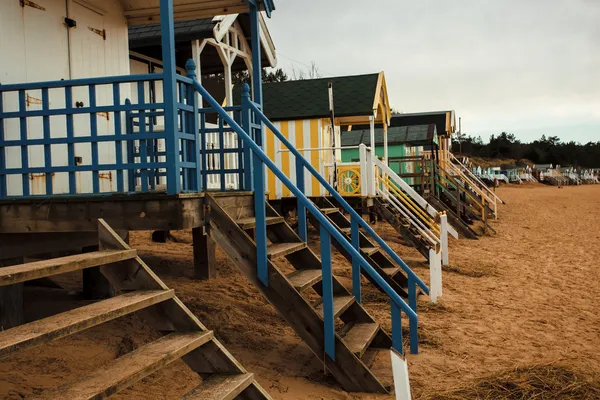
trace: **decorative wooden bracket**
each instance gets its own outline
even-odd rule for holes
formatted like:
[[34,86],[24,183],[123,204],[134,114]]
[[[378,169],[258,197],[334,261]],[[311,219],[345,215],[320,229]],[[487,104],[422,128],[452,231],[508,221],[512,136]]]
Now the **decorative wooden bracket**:
[[45,8],[29,0],[20,0],[20,4],[22,8],[23,7],[27,6],[43,11],[47,10]]
[[104,29],[101,30],[91,27],[88,26],[88,29],[94,33],[95,33],[100,36],[105,40],[106,40],[106,30]]
[[31,96],[28,93],[26,96],[26,105],[28,109],[32,104],[42,104],[42,100],[38,98]]

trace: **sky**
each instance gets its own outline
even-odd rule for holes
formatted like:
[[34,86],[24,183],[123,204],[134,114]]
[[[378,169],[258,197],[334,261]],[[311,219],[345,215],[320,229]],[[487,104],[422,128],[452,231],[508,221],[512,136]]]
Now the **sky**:
[[521,141],[533,141],[543,134],[577,142],[600,141],[600,0],[284,0],[276,0],[276,9],[268,23],[277,50],[278,66],[288,72],[294,69],[306,69],[314,60],[323,77],[360,74],[385,71],[391,107],[402,112],[412,112],[454,109],[462,119],[462,130],[465,135],[481,136],[486,142],[490,135],[504,131],[515,134]]

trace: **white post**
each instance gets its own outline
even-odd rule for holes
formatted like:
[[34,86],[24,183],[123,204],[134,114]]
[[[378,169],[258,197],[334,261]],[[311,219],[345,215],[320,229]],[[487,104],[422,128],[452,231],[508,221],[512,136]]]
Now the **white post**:
[[440,213],[440,235],[442,251],[442,265],[446,266],[449,265],[449,260],[448,237],[448,225],[447,216],[444,211],[444,213]]
[[429,289],[430,295],[430,300],[433,304],[437,302],[438,297],[442,296],[442,273],[441,258],[441,254],[437,252],[433,247],[429,251],[430,273],[430,285]]
[[192,43],[192,58],[196,64],[196,72],[197,80],[200,84],[202,83],[201,62],[201,58],[202,48],[200,42],[200,40],[193,40]]
[[384,162],[386,166],[389,166],[389,164],[388,157],[389,159],[388,150],[387,129],[387,125],[385,123],[383,126],[383,132],[384,152]]
[[360,171],[361,193],[361,197],[368,197],[369,191],[369,180],[375,178],[371,176],[373,172],[368,169],[366,160],[367,154],[367,150],[365,145],[362,142],[359,146],[359,155]]
[[374,116],[370,116],[369,118],[370,126],[370,144],[373,154],[373,156],[376,156],[375,151],[375,125]]

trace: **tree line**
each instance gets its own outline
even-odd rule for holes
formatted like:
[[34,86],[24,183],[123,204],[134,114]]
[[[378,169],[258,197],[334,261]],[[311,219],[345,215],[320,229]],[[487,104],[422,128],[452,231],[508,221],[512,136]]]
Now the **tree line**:
[[556,136],[543,136],[539,139],[529,143],[520,142],[513,134],[503,132],[498,135],[491,135],[489,142],[485,144],[481,137],[464,136],[459,140],[455,136],[453,140],[453,152],[472,157],[522,160],[523,164],[527,159],[535,164],[548,164],[588,168],[600,168],[600,142],[589,142],[584,145],[573,141],[563,142]]

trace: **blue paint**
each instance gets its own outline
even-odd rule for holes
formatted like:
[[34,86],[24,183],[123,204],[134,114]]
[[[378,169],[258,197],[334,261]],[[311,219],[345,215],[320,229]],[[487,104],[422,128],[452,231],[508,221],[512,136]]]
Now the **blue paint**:
[[[7,179],[6,175],[2,173],[6,167],[6,156],[5,154],[6,150],[0,143],[0,197],[7,197]],[[5,138],[5,134],[4,119],[0,117],[0,142],[3,142]],[[0,113],[3,113],[4,110],[3,105],[3,96],[0,90]],[[1,84],[0,88],[2,88]]]
[[[91,152],[92,159],[91,161],[92,165],[99,165],[98,152],[98,145],[96,141],[98,134],[97,113],[90,113],[89,117],[90,121]],[[96,89],[95,85],[90,85],[88,88],[89,99],[90,103],[90,108],[96,108]],[[100,193],[99,180],[99,171],[95,169],[92,173],[92,179],[93,193]]]
[[[361,304],[361,270],[360,261],[357,257],[352,257],[352,292],[357,301]],[[358,252],[360,252],[360,235],[358,222],[353,218],[351,220],[351,237],[352,247]]]
[[[29,164],[28,147],[24,145],[25,146],[21,146],[21,164],[23,168],[27,168]],[[27,118],[20,118],[19,125],[20,123],[20,136],[21,140],[27,140]],[[23,195],[26,196],[30,195],[29,175],[23,172],[22,177]],[[19,109],[26,109],[26,92],[23,90],[19,90]]]
[[[306,208],[303,204],[301,200],[297,200],[297,206],[298,228],[298,234],[301,239],[306,242],[307,240],[307,215]],[[301,160],[297,156],[295,160],[296,168],[296,185],[301,192],[305,194],[305,178],[303,165]]]
[[[47,171],[51,169],[52,163],[51,146],[48,144],[44,144],[44,165]],[[43,119],[43,137],[46,142],[50,139],[51,135],[51,130],[50,119],[47,115]],[[53,176],[51,172],[46,172],[46,195],[53,195]],[[42,107],[45,111],[49,109],[49,92],[47,88],[43,88],[42,91]]]
[[[403,338],[402,329],[401,314],[401,310],[396,304],[392,303],[391,306],[392,335],[392,347],[398,351],[402,354],[404,354],[403,347]],[[411,336],[411,346],[414,339]],[[412,348],[411,351],[412,354]]]
[[164,120],[166,141],[167,163],[170,167],[167,171],[167,193],[172,194],[180,193],[179,143],[174,133],[178,130],[177,95],[177,83],[175,59],[173,0],[160,0],[161,41],[162,47],[163,73],[163,97],[165,105],[165,115]]
[[323,306],[324,328],[324,343],[325,353],[335,362],[335,334],[334,311],[333,281],[331,257],[331,238],[327,226],[320,224],[320,243],[321,253],[322,275],[322,296]]
[[417,286],[412,276],[408,276],[408,295],[409,305],[414,312],[417,313]]
[[[269,286],[269,279],[266,230],[266,208],[264,166],[263,161],[258,153],[253,152],[252,161],[253,168],[252,173],[252,183],[254,194],[254,205],[256,224],[255,232],[257,253],[257,262],[258,278],[265,286]],[[219,110],[221,120],[225,120],[241,138],[245,140],[247,145],[251,145],[259,148],[260,144],[253,141],[229,115]],[[250,99],[249,86],[244,84],[242,90],[242,113],[245,110],[250,110],[251,103]],[[201,91],[202,97],[210,102],[215,100],[205,92],[210,98],[209,100]],[[196,90],[201,86],[195,81]],[[215,109],[218,110],[218,104],[212,105]]]
[[[74,171],[75,164],[75,160],[74,143],[67,143],[67,160],[69,168],[68,172],[69,192],[71,194],[77,193],[76,188],[76,175]],[[67,139],[72,140],[74,137],[74,127],[73,114],[69,113],[70,114],[66,114],[67,128]],[[69,87],[65,87],[65,97],[66,107],[67,111],[72,111],[73,107],[72,87],[68,86]],[[20,110],[24,110],[21,107]]]
[[[199,133],[199,100],[198,95],[191,84],[187,84],[188,93],[187,97],[188,105],[191,100],[193,107],[192,114],[188,113],[188,130],[194,133],[194,141],[188,141],[189,151],[191,154],[191,161],[195,163],[195,168],[190,169],[190,180],[195,190],[200,191],[202,187],[201,182],[201,170],[200,155],[201,149],[200,142],[201,138]],[[186,64],[187,77],[193,82],[196,77],[196,64],[190,59]]]
[[[117,189],[118,192],[124,192],[124,184],[123,173],[120,166],[122,165],[123,161],[123,142],[119,140],[122,135],[122,122],[121,113],[115,111],[113,115],[114,117],[115,141],[115,154],[117,169],[116,171]],[[113,105],[119,105],[121,101],[120,87],[118,83],[113,83]]]

